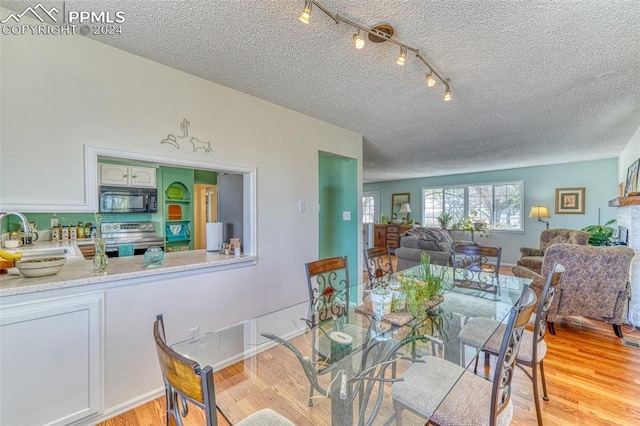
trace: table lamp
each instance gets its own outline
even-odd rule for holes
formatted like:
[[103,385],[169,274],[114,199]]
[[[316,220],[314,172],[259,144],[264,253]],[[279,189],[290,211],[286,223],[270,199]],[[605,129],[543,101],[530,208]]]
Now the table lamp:
[[549,218],[550,216],[549,211],[547,206],[538,205],[532,207],[529,217],[531,218],[535,218],[539,219],[537,220],[546,224],[546,229],[549,229],[549,223],[548,221],[544,221],[540,218]]
[[403,203],[405,204],[401,204],[400,211],[399,211],[403,216],[403,223],[407,223],[408,219],[408,213],[411,213],[410,203]]

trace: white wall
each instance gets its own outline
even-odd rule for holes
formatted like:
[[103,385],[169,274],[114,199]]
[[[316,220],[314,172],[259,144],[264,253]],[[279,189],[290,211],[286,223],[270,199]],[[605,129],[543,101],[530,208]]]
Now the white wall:
[[[358,188],[362,183],[362,139],[360,135],[133,55],[81,36],[1,36],[0,204],[59,203],[61,213],[69,205],[81,205],[84,201],[84,144],[172,157],[257,168],[257,243],[258,265],[251,267],[125,287],[108,293],[106,299],[106,409],[121,406],[161,387],[161,382],[151,336],[151,326],[156,313],[167,313],[169,340],[186,339],[188,327],[200,326],[201,332],[304,299],[307,293],[303,263],[316,259],[318,254],[318,150],[358,159]],[[207,154],[158,143],[170,133],[180,134],[179,124],[184,117],[190,120],[190,135],[211,142],[214,152]],[[306,200],[306,212],[298,213],[298,200]]]

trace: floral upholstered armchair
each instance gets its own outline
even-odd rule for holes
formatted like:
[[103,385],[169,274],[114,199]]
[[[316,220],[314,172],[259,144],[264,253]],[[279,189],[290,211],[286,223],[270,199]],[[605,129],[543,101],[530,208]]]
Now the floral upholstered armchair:
[[622,337],[621,327],[629,294],[628,287],[631,262],[635,253],[633,249],[623,246],[587,246],[572,244],[555,244],[546,249],[540,275],[524,267],[517,266],[512,269],[516,276],[532,279],[531,287],[539,298],[547,276],[555,263],[563,264],[565,272],[557,286],[556,293],[548,313],[548,326],[550,334],[555,334],[554,323],[557,317],[566,316],[581,316],[603,319],[612,324],[614,331],[618,337]]
[[541,273],[544,253],[547,248],[554,244],[565,243],[583,245],[587,245],[590,233],[583,231],[559,228],[560,229],[551,229],[542,231],[540,237],[539,248],[520,247],[521,256],[516,265],[524,267],[539,274]]

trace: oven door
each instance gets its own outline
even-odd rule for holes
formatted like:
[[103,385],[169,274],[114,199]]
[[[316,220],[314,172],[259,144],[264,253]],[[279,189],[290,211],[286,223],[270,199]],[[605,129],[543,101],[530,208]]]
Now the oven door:
[[149,192],[131,189],[105,188],[101,188],[100,193],[100,200],[99,211],[102,213],[144,213],[149,212]]

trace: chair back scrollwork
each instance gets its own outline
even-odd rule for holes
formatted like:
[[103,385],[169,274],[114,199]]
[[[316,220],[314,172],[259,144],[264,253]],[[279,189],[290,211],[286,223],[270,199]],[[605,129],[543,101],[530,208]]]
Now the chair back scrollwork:
[[511,393],[511,386],[518,353],[525,327],[529,320],[535,308],[537,298],[535,294],[531,289],[527,288],[524,293],[519,302],[512,308],[503,338],[500,350],[496,364],[496,368],[493,379],[492,402],[490,419],[493,426],[498,416],[504,409],[510,401]]
[[310,318],[313,325],[329,320],[335,317],[341,317],[348,312],[349,293],[348,261],[346,256],[331,258],[308,263],[306,265],[307,278],[310,301]]

